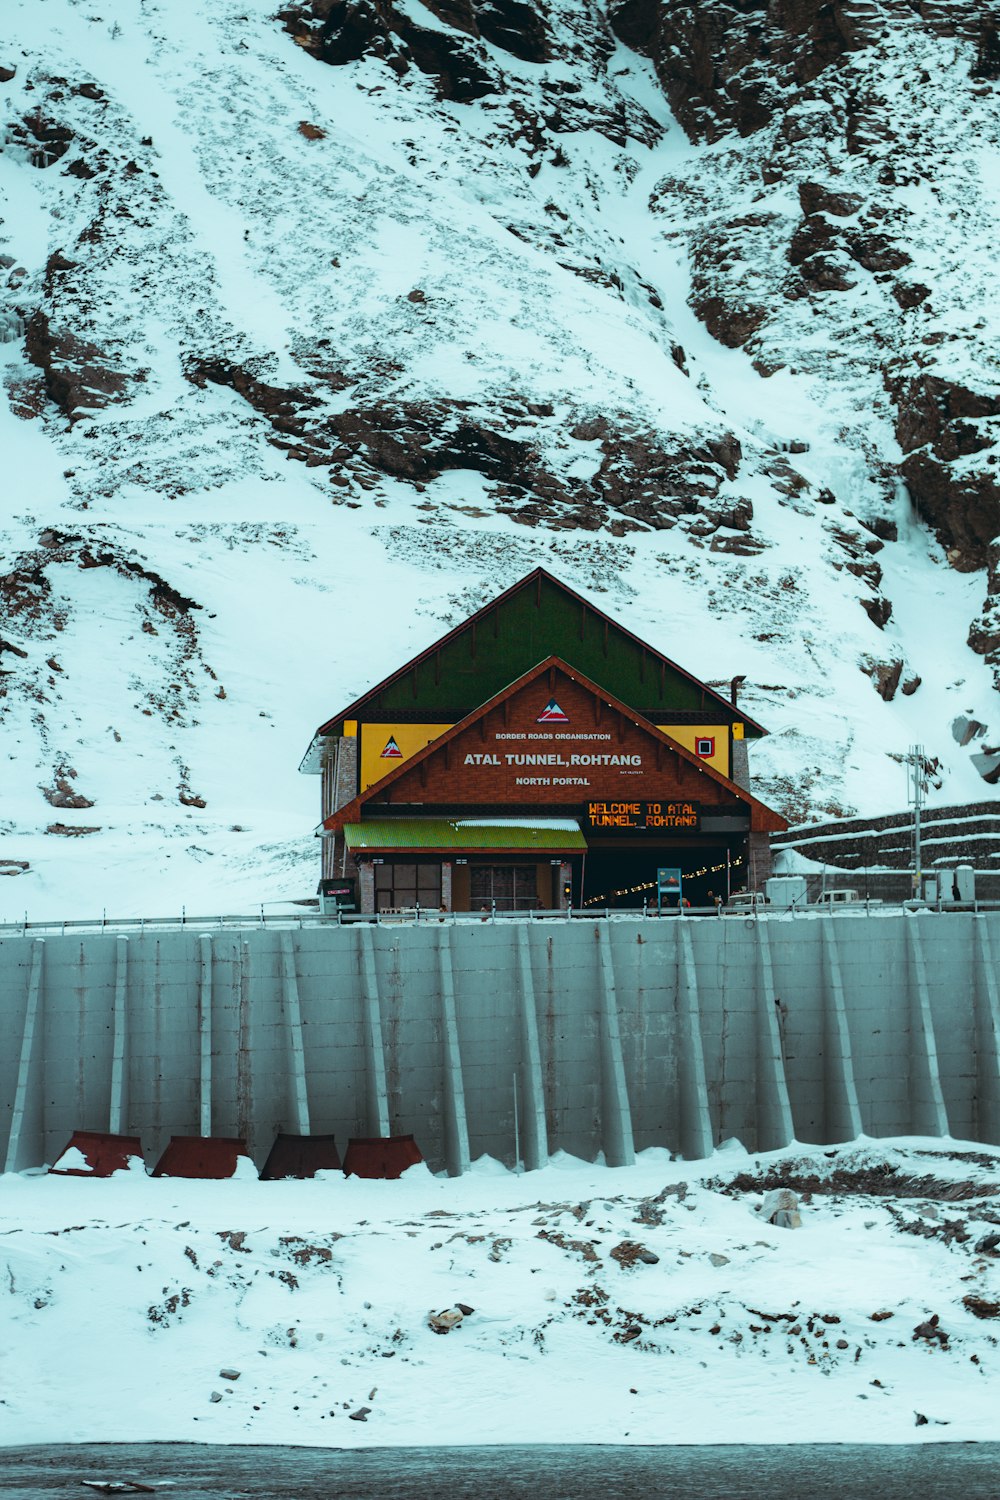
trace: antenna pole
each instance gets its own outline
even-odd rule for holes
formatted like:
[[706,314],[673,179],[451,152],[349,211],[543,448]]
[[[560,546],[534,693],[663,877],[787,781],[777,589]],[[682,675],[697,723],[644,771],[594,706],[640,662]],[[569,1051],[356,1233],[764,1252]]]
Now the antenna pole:
[[923,747],[919,745],[912,745],[906,758],[910,772],[909,781],[909,799],[913,807],[913,895],[919,897],[922,887],[921,814],[926,783],[924,775],[924,754]]

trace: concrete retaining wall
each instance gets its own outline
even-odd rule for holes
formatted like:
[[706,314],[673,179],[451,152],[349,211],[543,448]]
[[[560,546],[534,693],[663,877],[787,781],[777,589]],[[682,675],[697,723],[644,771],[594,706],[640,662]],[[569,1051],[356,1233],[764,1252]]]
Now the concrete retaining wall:
[[160,931],[0,938],[0,1166],[12,1171],[53,1161],[75,1128],[141,1135],[150,1162],[173,1134],[242,1136],[260,1165],[277,1131],[370,1135],[413,1133],[431,1165],[459,1173],[482,1152],[513,1164],[516,1116],[521,1158],[531,1168],[556,1149],[627,1165],[636,1151],[655,1144],[698,1158],[732,1135],[752,1149],[903,1133],[957,1136],[1000,1145],[1000,912],[874,916],[527,922]]

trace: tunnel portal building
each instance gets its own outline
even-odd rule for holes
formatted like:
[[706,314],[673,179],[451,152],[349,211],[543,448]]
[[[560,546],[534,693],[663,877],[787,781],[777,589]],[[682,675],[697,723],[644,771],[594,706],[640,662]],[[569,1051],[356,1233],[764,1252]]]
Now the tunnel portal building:
[[788,824],[750,793],[746,744],[766,732],[737,707],[540,568],[536,569],[318,729],[300,768],[322,776],[322,888],[363,912],[428,907],[460,911],[640,906],[657,899],[658,871],[680,870],[684,897],[697,907],[742,887],[759,885],[769,872],[769,838]]

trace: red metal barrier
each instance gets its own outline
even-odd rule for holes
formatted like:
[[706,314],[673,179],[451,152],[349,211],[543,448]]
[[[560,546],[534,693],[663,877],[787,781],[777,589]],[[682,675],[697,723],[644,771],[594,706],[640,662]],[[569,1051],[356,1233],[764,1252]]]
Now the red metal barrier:
[[377,1178],[396,1179],[410,1166],[423,1161],[423,1157],[411,1134],[381,1138],[350,1138],[344,1160],[343,1168],[345,1175],[373,1179]]
[[341,1171],[341,1161],[333,1135],[311,1135],[307,1136],[278,1133],[260,1176],[262,1180],[305,1179],[314,1177],[318,1171]]
[[249,1160],[246,1142],[238,1138],[173,1136],[152,1172],[153,1177],[169,1177],[211,1179],[223,1179],[235,1176],[239,1157],[245,1157]]
[[137,1157],[139,1167],[144,1170],[140,1137],[98,1132],[74,1131],[66,1147],[49,1171],[54,1175],[69,1175],[108,1178],[115,1172],[129,1170]]

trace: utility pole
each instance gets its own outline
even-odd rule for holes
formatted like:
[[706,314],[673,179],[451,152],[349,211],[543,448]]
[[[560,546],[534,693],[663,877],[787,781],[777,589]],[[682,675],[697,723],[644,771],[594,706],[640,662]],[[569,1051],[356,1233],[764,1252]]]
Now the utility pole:
[[924,794],[927,788],[923,746],[913,745],[905,758],[908,768],[908,802],[913,806],[913,824],[912,837],[913,859],[913,896],[919,898],[922,889],[921,846],[921,813]]

